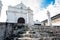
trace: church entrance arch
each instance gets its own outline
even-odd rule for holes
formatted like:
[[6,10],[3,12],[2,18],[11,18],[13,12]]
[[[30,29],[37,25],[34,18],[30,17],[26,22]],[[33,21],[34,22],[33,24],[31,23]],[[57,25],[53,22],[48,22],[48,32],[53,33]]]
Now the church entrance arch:
[[21,17],[19,18],[18,19],[18,23],[20,23],[24,24],[25,23],[25,19]]

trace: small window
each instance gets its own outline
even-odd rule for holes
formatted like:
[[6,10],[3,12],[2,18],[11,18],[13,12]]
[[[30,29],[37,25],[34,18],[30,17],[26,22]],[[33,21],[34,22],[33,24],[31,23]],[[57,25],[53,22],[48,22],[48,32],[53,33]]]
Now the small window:
[[23,9],[23,7],[20,8]]

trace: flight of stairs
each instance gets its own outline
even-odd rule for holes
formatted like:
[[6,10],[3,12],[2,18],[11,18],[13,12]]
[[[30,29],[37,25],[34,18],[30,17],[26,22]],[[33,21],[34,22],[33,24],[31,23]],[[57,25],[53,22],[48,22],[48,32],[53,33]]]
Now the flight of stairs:
[[[32,29],[29,25],[29,27],[27,26],[16,26],[14,31],[13,34],[15,34],[14,40],[39,40],[41,37],[38,32],[36,32],[33,30]],[[20,28],[19,29],[19,27],[20,27]]]
[[[16,30],[14,30],[14,33],[15,33],[16,37],[14,37],[14,40],[53,40],[54,37],[56,37],[56,35],[55,34],[57,33],[55,32],[56,29],[54,28],[43,26],[42,25],[33,25],[33,26],[27,26],[27,27],[25,26],[21,28],[21,25],[20,28],[16,28]],[[16,26],[17,27],[17,26]],[[25,28],[24,28],[25,27]],[[29,27],[29,28],[28,28]]]
[[[24,34],[22,34],[23,36],[22,38],[20,37],[16,39],[20,40],[39,40],[39,37],[35,34],[33,33],[35,32],[28,31]],[[20,34],[20,35],[21,35],[21,34]]]

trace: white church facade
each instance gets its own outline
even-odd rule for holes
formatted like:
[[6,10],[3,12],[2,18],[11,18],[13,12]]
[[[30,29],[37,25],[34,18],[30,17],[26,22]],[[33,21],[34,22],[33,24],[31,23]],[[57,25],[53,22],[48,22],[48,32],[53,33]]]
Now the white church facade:
[[19,4],[15,6],[8,6],[8,10],[6,11],[7,17],[7,23],[23,23],[31,25],[33,24],[33,11],[28,7],[27,7],[22,3]]

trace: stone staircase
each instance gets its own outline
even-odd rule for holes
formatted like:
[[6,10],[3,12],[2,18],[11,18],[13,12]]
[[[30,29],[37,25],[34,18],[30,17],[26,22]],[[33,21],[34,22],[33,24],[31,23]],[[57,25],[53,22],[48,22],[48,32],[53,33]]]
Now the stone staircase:
[[[16,38],[19,40],[39,40],[40,38],[35,34],[33,33],[35,32],[28,31],[24,34],[22,34],[23,35],[22,39],[21,37]],[[22,35],[20,34],[18,34],[20,35]]]
[[[53,40],[53,38],[56,38],[56,34],[57,34],[55,30],[58,30],[52,27],[48,27],[40,25],[41,26],[35,25],[32,26],[30,26],[23,28],[19,29],[18,27],[17,30],[14,31],[15,34],[19,36],[17,36],[13,39],[16,40]],[[19,33],[22,32],[24,33]],[[29,28],[28,29],[28,27],[29,27]],[[27,29],[27,30],[26,31],[26,29]]]
[[21,25],[19,29],[19,26],[16,26],[14,32],[12,33],[16,35],[14,38],[14,40],[39,40],[42,36],[37,32],[33,30],[32,29],[30,26],[26,26],[28,27],[24,26],[23,28]]

